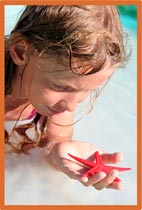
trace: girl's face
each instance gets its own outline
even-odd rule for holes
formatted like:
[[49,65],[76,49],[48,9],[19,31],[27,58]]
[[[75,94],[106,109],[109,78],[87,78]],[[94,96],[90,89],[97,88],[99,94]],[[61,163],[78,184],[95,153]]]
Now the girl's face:
[[79,76],[75,75],[70,71],[68,67],[66,69],[65,65],[61,64],[57,58],[53,57],[49,57],[45,59],[36,57],[37,56],[32,55],[26,68],[24,72],[23,80],[22,85],[22,92],[28,99],[38,112],[44,115],[53,115],[62,113],[66,111],[70,112],[74,112],[78,104],[85,100],[91,91],[97,88],[103,83],[111,76],[114,71],[114,69],[109,61],[106,66],[100,71],[94,74],[85,76]]

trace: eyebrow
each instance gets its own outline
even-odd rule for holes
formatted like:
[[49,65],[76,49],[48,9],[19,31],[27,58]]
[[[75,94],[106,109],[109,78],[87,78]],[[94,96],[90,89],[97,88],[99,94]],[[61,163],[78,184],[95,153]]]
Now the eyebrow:
[[66,85],[61,83],[57,83],[51,82],[54,84],[64,89],[64,91],[73,92],[79,92],[84,90],[85,89],[77,88],[76,88],[70,85]]
[[[55,82],[54,78],[47,77],[47,78],[49,81],[50,82],[54,85],[56,85],[64,89],[65,89],[65,91],[75,92],[86,91],[90,91],[96,89],[94,88],[96,87],[87,89],[85,85],[83,85],[84,87],[79,86],[78,84],[79,84],[78,82],[74,82],[73,86],[72,84],[67,84],[61,80],[63,79],[61,78],[56,79],[56,80]],[[68,78],[68,75],[66,75],[66,79],[68,79],[68,81],[71,81],[71,76],[70,74]],[[79,77],[79,75],[76,75],[72,74],[72,76],[76,76]],[[56,72],[49,72],[53,74]],[[76,87],[76,83],[78,86],[79,87]],[[47,71],[45,70],[46,71],[42,70],[47,73]],[[61,70],[64,71],[66,70]]]
[[73,86],[69,84],[68,86],[68,84],[66,85],[63,83],[61,82],[60,84],[59,82],[57,83],[53,81],[50,82],[66,90],[63,91],[74,92],[86,91],[90,91],[95,89],[96,88],[91,89],[87,89],[84,87],[85,88],[77,87],[79,88],[73,87]]

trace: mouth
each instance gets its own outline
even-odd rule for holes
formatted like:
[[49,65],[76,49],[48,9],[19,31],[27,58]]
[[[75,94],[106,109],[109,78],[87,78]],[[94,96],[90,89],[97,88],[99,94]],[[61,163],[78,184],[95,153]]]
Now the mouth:
[[59,111],[52,109],[48,107],[47,107],[50,112],[49,114],[51,115],[60,114],[64,112],[65,111]]
[[61,111],[53,109],[47,106],[46,107],[44,106],[45,107],[40,107],[40,110],[38,106],[37,108],[38,112],[42,114],[42,115],[49,116],[47,115],[51,116],[49,115],[55,115],[60,114],[64,112],[65,112],[65,110]]

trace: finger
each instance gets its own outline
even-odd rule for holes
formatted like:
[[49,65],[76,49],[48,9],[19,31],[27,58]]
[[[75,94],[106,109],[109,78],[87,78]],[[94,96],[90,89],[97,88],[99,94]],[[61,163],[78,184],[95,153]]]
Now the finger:
[[118,171],[117,170],[114,170],[110,171],[107,175],[107,176],[97,183],[92,186],[94,187],[98,190],[101,190],[106,187],[113,183],[114,179],[117,177],[118,173]]
[[105,154],[105,153],[101,155],[102,159],[104,163],[117,163],[123,159],[123,157],[122,153],[118,152],[110,154]]
[[123,190],[123,186],[122,182],[117,183],[119,182],[114,182],[112,183],[105,188],[109,189],[122,190]]
[[101,181],[106,175],[104,172],[100,172],[98,173],[97,173],[91,177],[87,178],[89,177],[83,177],[80,179],[81,183],[85,186],[91,186]]

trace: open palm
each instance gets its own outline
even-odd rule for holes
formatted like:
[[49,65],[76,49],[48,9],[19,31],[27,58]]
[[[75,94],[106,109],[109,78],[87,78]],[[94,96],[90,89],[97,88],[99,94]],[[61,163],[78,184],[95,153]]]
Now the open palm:
[[50,158],[57,169],[61,171],[70,177],[70,178],[78,180],[86,186],[90,186],[91,185],[97,189],[99,190],[105,187],[107,187],[115,189],[118,189],[122,188],[121,183],[117,183],[113,182],[115,178],[117,175],[117,171],[113,170],[108,174],[107,175],[102,172],[97,173],[87,180],[88,179],[83,179],[82,176],[88,169],[84,167],[84,166],[77,162],[68,155],[68,153],[82,158],[85,159],[93,160],[94,156],[94,152],[97,151],[101,154],[103,162],[106,163],[115,163],[119,162],[122,158],[122,154],[120,153],[112,153],[114,154],[103,153],[100,149],[89,143],[80,141],[67,141],[65,142],[61,142],[56,144],[52,150],[50,154]]

